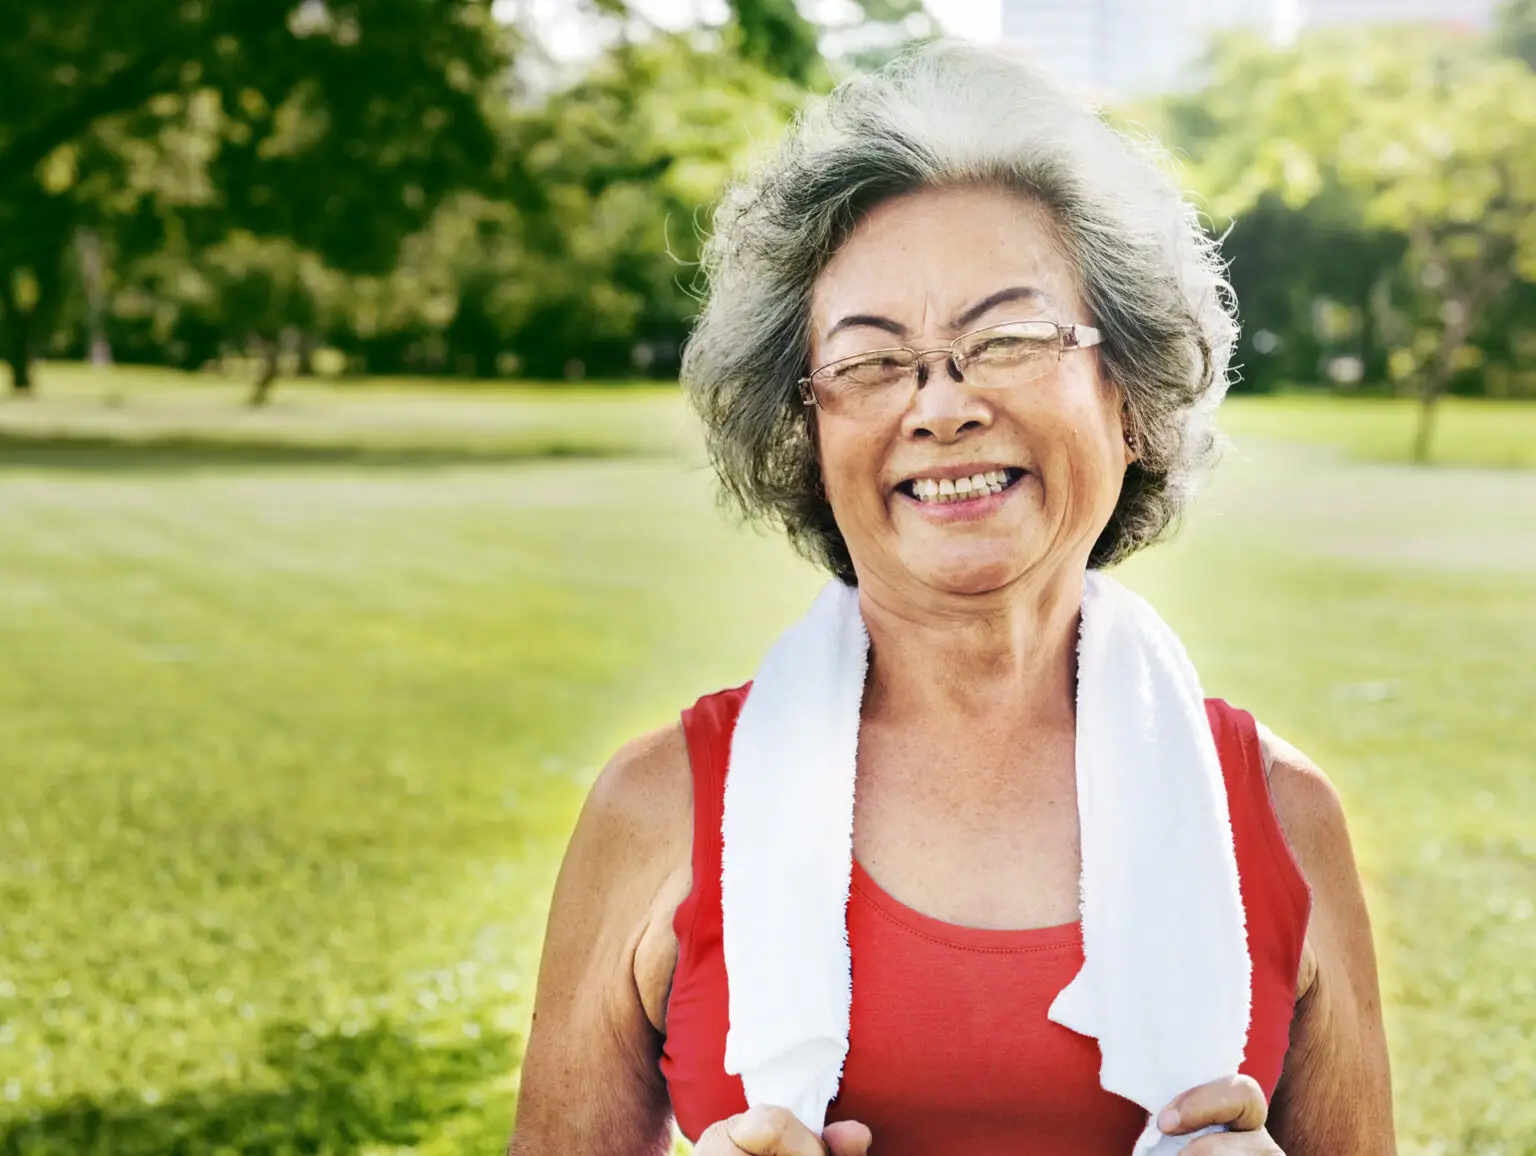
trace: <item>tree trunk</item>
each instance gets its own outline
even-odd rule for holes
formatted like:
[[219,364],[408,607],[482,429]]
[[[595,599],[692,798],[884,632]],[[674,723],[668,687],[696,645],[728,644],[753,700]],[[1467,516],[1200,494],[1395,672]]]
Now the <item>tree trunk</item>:
[[261,369],[247,403],[252,407],[262,407],[268,402],[278,374],[278,366],[279,350],[277,342],[262,338],[257,341],[261,354]]
[[11,369],[13,384],[13,397],[32,397],[30,322],[30,314],[19,309],[13,297],[8,291],[0,299],[0,322],[3,322],[4,356]]
[[1413,461],[1417,464],[1428,463],[1437,403],[1444,387],[1443,382],[1437,381],[1438,373],[1426,380],[1421,396],[1421,403],[1413,447]]
[[314,357],[318,342],[309,332],[299,332],[296,343],[297,363],[296,376],[306,378],[315,376]]
[[[1432,366],[1423,381],[1419,419],[1413,446],[1413,462],[1422,464],[1429,460],[1436,405],[1454,376],[1457,356],[1472,333],[1486,303],[1505,291],[1510,283],[1509,255],[1505,254],[1498,260],[1489,259],[1489,263],[1472,274],[1470,282],[1462,294],[1449,294],[1439,309],[1444,325],[1438,350]],[[1434,247],[1426,241],[1422,243],[1426,251]],[[1447,259],[1443,263],[1454,268],[1454,262]]]
[[92,366],[100,368],[112,365],[111,346],[104,327],[105,301],[102,246],[96,234],[88,229],[82,229],[77,235],[77,253],[81,280],[84,288],[87,306],[88,358]]
[[33,385],[31,375],[30,359],[24,351],[18,352],[13,346],[6,355],[11,369],[13,382],[13,395],[19,398],[29,398],[33,396]]

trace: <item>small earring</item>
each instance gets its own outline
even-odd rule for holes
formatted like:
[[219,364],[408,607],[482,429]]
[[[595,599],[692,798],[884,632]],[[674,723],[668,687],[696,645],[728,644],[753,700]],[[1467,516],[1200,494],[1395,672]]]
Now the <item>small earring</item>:
[[1124,430],[1123,435],[1126,446],[1134,452],[1139,452],[1139,446],[1138,441],[1134,433],[1129,430]]

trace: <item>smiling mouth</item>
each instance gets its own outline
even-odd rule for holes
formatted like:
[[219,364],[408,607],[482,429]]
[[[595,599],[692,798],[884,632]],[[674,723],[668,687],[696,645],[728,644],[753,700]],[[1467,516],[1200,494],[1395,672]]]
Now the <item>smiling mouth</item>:
[[945,504],[977,500],[1006,491],[1028,472],[1017,468],[1003,468],[979,472],[971,476],[953,479],[913,478],[898,484],[895,489],[920,503]]

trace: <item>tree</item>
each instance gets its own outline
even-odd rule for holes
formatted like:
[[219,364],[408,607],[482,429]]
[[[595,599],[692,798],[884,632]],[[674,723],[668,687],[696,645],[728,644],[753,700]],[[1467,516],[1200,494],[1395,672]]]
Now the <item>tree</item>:
[[852,0],[842,21],[819,23],[806,18],[794,0],[730,0],[731,19],[725,30],[741,57],[804,88],[821,89],[847,71],[875,69],[908,45],[935,37],[938,29],[921,0]]
[[1496,13],[1495,30],[1496,41],[1501,50],[1510,55],[1522,59],[1529,68],[1536,70],[1536,0],[1507,0]]
[[484,179],[496,163],[496,137],[487,120],[487,87],[504,72],[509,47],[487,0],[190,0],[172,9],[146,0],[0,1],[0,201],[0,314],[16,391],[30,389],[29,362],[57,302],[61,266],[77,227],[90,224],[144,238],[143,219],[174,211],[174,230],[195,250],[239,230],[264,239],[286,238],[337,270],[387,270],[400,239],[424,225],[448,191]]
[[323,264],[315,254],[297,248],[285,239],[261,239],[243,230],[234,230],[220,241],[190,254],[166,250],[138,264],[135,278],[160,304],[171,303],[176,314],[169,327],[172,333],[203,332],[254,351],[261,364],[248,401],[255,406],[265,405],[278,376],[281,354],[288,345],[296,352],[305,336],[315,333],[328,306],[340,296],[345,278]]
[[727,26],[738,52],[743,58],[770,73],[806,87],[824,82],[827,75],[819,44],[820,29],[800,12],[794,0],[731,0],[732,19]]
[[1521,63],[1509,60],[1461,61],[1438,55],[1424,66],[1412,98],[1380,107],[1340,144],[1341,174],[1366,196],[1366,222],[1398,231],[1409,239],[1404,266],[1413,289],[1410,340],[1393,351],[1393,368],[1399,376],[1417,375],[1423,404],[1413,449],[1416,461],[1428,458],[1435,405],[1458,370],[1479,364],[1483,353],[1469,340],[1487,312],[1517,281],[1536,282],[1536,77]]
[[459,289],[455,315],[445,334],[460,357],[482,367],[515,349],[521,371],[541,376],[584,373],[666,372],[672,368],[696,307],[688,293],[709,208],[734,170],[774,139],[812,86],[823,86],[850,64],[848,58],[823,59],[823,49],[873,53],[929,28],[920,0],[862,0],[858,7],[874,24],[853,41],[838,40],[848,27],[815,25],[789,0],[732,0],[727,22],[682,33],[624,36],[574,84],[551,93],[540,106],[520,112],[511,132],[509,178],[501,193],[514,210],[509,216],[461,201],[454,211],[473,214],[475,244],[463,244],[469,221],[444,222],[431,246],[453,246]]
[[[1171,100],[1163,110],[1166,135],[1188,155],[1188,176],[1204,196],[1218,233],[1249,218],[1302,221],[1301,244],[1277,260],[1310,292],[1324,285],[1354,305],[1346,322],[1361,343],[1380,349],[1387,376],[1414,384],[1423,405],[1414,454],[1427,457],[1435,403],[1457,375],[1475,368],[1498,343],[1490,338],[1493,311],[1516,281],[1536,282],[1532,201],[1536,194],[1536,80],[1522,65],[1493,56],[1486,44],[1423,27],[1382,30],[1333,30],[1310,34],[1283,51],[1241,35],[1219,42],[1209,61],[1210,82],[1199,94]],[[1299,308],[1327,303],[1320,293]]]
[[[521,114],[511,129],[509,177],[503,191],[514,212],[504,215],[478,207],[474,245],[459,243],[460,324],[496,333],[519,354],[523,371],[542,376],[663,370],[674,358],[696,306],[685,288],[693,279],[705,213],[734,169],[775,138],[804,91],[731,52],[721,52],[715,33],[700,31],[619,43],[574,84]],[[438,234],[439,243],[450,243],[455,229]]]

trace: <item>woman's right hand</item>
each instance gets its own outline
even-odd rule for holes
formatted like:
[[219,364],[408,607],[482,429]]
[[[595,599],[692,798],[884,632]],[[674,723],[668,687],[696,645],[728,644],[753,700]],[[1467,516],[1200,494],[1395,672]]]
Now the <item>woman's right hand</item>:
[[820,1139],[787,1109],[773,1106],[756,1106],[712,1125],[703,1133],[694,1149],[694,1156],[832,1156],[867,1156],[872,1139],[871,1130],[860,1122],[843,1121],[828,1124]]

